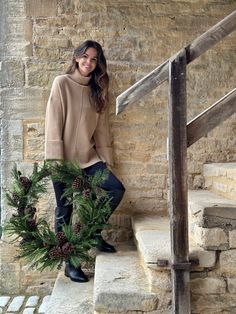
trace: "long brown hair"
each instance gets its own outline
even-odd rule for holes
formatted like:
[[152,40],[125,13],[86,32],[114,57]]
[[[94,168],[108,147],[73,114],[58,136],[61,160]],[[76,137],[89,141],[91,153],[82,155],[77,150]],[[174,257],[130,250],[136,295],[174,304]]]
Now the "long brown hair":
[[89,84],[91,86],[92,94],[93,99],[94,97],[95,103],[94,101],[96,112],[101,113],[105,107],[108,103],[108,96],[109,78],[107,72],[107,66],[106,59],[104,55],[103,50],[101,46],[98,42],[91,40],[87,40],[77,47],[74,51],[72,62],[66,72],[67,74],[71,74],[78,68],[78,64],[75,59],[81,56],[85,53],[88,48],[92,48],[96,49],[97,53],[97,64],[95,70],[91,74],[91,78]]

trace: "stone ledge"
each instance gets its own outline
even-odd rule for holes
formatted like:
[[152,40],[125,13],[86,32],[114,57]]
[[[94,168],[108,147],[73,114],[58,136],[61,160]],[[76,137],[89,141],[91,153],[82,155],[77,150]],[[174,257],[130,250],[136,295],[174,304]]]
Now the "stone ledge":
[[232,163],[218,163],[204,164],[203,169],[203,173],[205,177],[208,177],[221,176],[229,178],[233,180],[236,180],[236,163],[234,162],[230,162]]
[[128,312],[132,313],[132,311],[150,312],[158,309],[158,298],[156,294],[149,292],[148,283],[139,261],[137,252],[133,250],[129,250],[127,251],[119,251],[115,254],[99,254],[96,260],[94,286],[94,308],[97,313],[113,313]]
[[233,229],[236,228],[236,202],[232,200],[227,199],[212,192],[205,190],[199,190],[195,191],[189,191],[188,195],[189,203],[189,209],[190,219],[194,221],[197,225],[206,228],[212,228],[216,227],[224,229],[229,228]]
[[[162,217],[155,215],[152,216],[137,216],[133,218],[133,227],[136,240],[139,251],[143,259],[145,264],[150,268],[158,270],[163,270],[163,268],[157,266],[157,260],[171,260],[170,235],[169,217]],[[199,258],[199,265],[193,268],[210,268],[215,266],[216,258],[215,252],[211,251],[206,251],[193,242],[190,242],[190,258]]]
[[93,306],[92,302],[93,296],[93,279],[86,283],[79,283],[73,282],[63,275],[65,274],[61,271],[58,276],[54,287],[52,293],[47,309],[46,314],[63,314],[67,313],[74,314],[93,314]]

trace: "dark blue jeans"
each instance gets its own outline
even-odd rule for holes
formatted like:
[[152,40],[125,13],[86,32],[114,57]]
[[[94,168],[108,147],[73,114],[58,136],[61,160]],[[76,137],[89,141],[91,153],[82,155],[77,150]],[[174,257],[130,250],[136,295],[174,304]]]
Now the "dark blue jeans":
[[[111,198],[110,205],[112,212],[116,209],[123,197],[125,190],[124,186],[123,185],[113,173],[109,170],[107,180],[103,182],[100,186],[100,187],[106,191],[107,191],[109,197]],[[53,182],[54,189],[56,198],[57,207],[59,208],[63,208],[68,207],[66,204],[66,199],[61,197],[64,192],[65,186],[66,185],[61,182],[56,181],[58,182]],[[108,169],[105,163],[101,162],[97,162],[97,163],[82,170],[88,175],[94,175],[96,171],[100,170],[102,171],[106,169]],[[72,207],[70,207],[70,215],[72,211]]]

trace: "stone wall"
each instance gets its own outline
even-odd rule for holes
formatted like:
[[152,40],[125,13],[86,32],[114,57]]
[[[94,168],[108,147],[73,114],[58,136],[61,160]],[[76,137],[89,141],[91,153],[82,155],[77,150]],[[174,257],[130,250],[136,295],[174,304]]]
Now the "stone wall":
[[[43,160],[44,132],[44,120],[45,108],[52,81],[55,76],[64,72],[70,61],[74,47],[86,39],[98,40],[104,48],[108,63],[111,82],[110,95],[110,119],[115,159],[114,171],[125,184],[127,191],[114,222],[129,227],[128,216],[134,213],[142,212],[165,211],[167,207],[167,169],[166,152],[168,85],[164,84],[135,104],[130,106],[119,116],[115,116],[115,98],[122,92],[196,37],[230,13],[236,9],[235,0],[195,0],[187,1],[179,0],[147,1],[107,0],[98,1],[90,0],[24,0],[14,1],[1,1],[0,13],[1,99],[1,167],[2,189],[10,185],[10,171],[14,162],[28,173],[32,168],[32,162]],[[192,118],[235,87],[236,35],[232,34],[188,67],[188,120]],[[190,148],[188,152],[189,170],[189,188],[202,187],[202,166],[204,162],[221,161],[235,161],[235,147],[236,124],[234,116]],[[9,254],[1,254],[2,265],[7,262],[19,288],[24,289],[26,284],[19,275],[21,268],[18,263],[14,262],[12,248],[9,248]],[[51,195],[40,202],[39,208],[52,220],[54,203]],[[12,213],[3,202],[2,222],[6,220]],[[0,289],[12,289],[1,284]],[[33,285],[33,279],[27,285]],[[3,265],[0,272],[4,273]],[[119,218],[125,212],[124,218]]]

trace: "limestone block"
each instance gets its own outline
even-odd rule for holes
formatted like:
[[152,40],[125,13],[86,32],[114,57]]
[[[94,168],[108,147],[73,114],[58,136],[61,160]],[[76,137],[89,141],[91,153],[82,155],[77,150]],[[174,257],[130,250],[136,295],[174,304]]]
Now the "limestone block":
[[2,161],[21,161],[23,158],[22,152],[23,148],[23,131],[22,122],[19,120],[12,120],[8,121],[4,119],[2,119],[2,144],[1,142],[2,148]]
[[12,120],[14,116],[14,120],[30,119],[34,119],[37,117],[44,117],[45,113],[45,109],[47,102],[49,94],[49,90],[38,88],[15,88],[13,89],[4,89],[1,93],[1,108],[3,111],[3,115],[4,119],[8,120]]
[[236,292],[236,277],[231,277],[227,278],[227,284],[229,292],[230,293],[235,294]]
[[229,246],[232,250],[232,248],[236,248],[236,230],[232,230],[230,231],[229,232]]
[[[37,18],[36,17],[34,27],[35,25],[35,33],[38,35],[45,35],[46,30],[47,32],[46,36],[47,35],[63,34],[63,33],[66,29],[73,30],[80,24],[80,18],[81,14],[77,15],[73,14],[74,15],[69,15],[59,16],[47,18]],[[57,33],[52,33],[52,32],[56,32]]]
[[20,267],[19,263],[10,263],[6,264],[0,264],[0,279],[1,277],[0,284],[0,289],[1,293],[10,294],[18,294],[20,290]]
[[121,251],[112,256],[110,255],[101,254],[97,256],[94,283],[94,309],[99,312],[104,312],[108,311],[113,312],[138,311],[136,310],[145,311],[152,311],[157,309],[158,302],[158,298],[156,294],[148,291],[148,285],[142,268],[139,262],[137,252],[131,251],[123,252]]
[[36,57],[41,60],[45,59],[48,60],[58,60],[60,56],[60,52],[59,49],[45,48],[39,47],[35,47],[35,48],[34,52]]
[[35,43],[37,46],[54,49],[61,48],[69,48],[70,42],[67,36],[63,35],[55,35],[52,37],[48,37],[44,35],[45,36],[36,36],[35,39]]
[[25,120],[24,122],[23,120],[24,130],[24,159],[33,161],[32,160],[36,161],[43,160],[44,158],[44,130],[45,126],[44,125],[44,121],[40,120],[30,121]]
[[32,19],[25,19],[24,24],[24,32],[26,41],[29,41],[32,45],[33,41],[33,23]]
[[159,299],[161,299],[160,294],[162,294],[165,292],[171,292],[171,274],[169,270],[166,270],[160,271],[149,265],[145,265],[145,267],[144,268],[149,282],[149,286],[151,291],[157,293],[159,297]]
[[236,205],[235,201],[230,200],[224,197],[218,195],[210,191],[204,190],[199,190],[195,191],[188,191],[189,203],[190,215],[195,219],[197,224],[202,227],[209,228],[218,227],[223,229],[227,229],[227,227],[231,226],[231,228],[235,228],[236,224],[236,210],[235,212]]
[[24,16],[24,4],[21,0],[16,2],[14,1],[1,2],[1,7],[0,14],[1,24],[0,33],[1,41],[1,45],[0,49],[1,59],[5,58],[14,57],[25,57],[25,48],[28,44],[28,43],[25,37],[24,30],[25,21]]
[[3,61],[1,64],[1,86],[2,88],[7,87],[23,87],[25,82],[24,79],[24,75],[23,64],[21,60],[19,59],[9,59],[11,60]]
[[194,236],[196,243],[205,249],[212,250],[224,250],[228,249],[229,246],[228,241],[228,237],[225,231],[219,228],[211,228],[211,229],[199,227],[200,226],[195,225],[194,228]]
[[192,265],[193,270],[197,270],[196,271],[203,268],[209,268],[207,269],[214,267],[216,264],[216,253],[215,251],[211,251],[205,250],[194,244],[190,242],[190,260],[193,259],[197,258],[199,262],[199,265],[193,266]]
[[222,275],[232,276],[236,276],[236,250],[234,249],[226,251],[222,252],[221,252],[219,261],[220,265],[220,271]]
[[[63,272],[61,271],[58,275],[57,279],[52,292],[50,300],[48,305],[47,314],[62,314],[66,313],[75,314],[88,314],[93,313],[92,309],[93,289],[93,277],[89,282],[82,285],[71,281],[65,277]],[[70,302],[67,301],[70,300]]]
[[227,309],[228,310],[232,309],[233,310],[236,305],[236,296],[234,295],[229,294],[225,293],[227,294],[214,294],[208,295],[210,294],[204,295],[197,295],[193,294],[191,298],[191,309],[193,313],[221,313],[223,309]]
[[65,72],[67,65],[57,62],[45,62],[41,61],[39,62],[35,62],[27,61],[26,64],[26,80],[28,85],[31,86],[47,86],[51,87],[52,82],[56,76],[61,74]]
[[224,279],[222,278],[216,278],[208,277],[206,278],[200,278],[192,279],[191,282],[191,292],[195,294],[203,294],[201,295],[210,294],[221,294],[226,293],[226,283]]
[[57,13],[57,0],[48,1],[46,0],[26,0],[25,3],[25,7],[26,15],[29,16],[35,17],[44,16],[46,17],[51,16],[55,16]]

